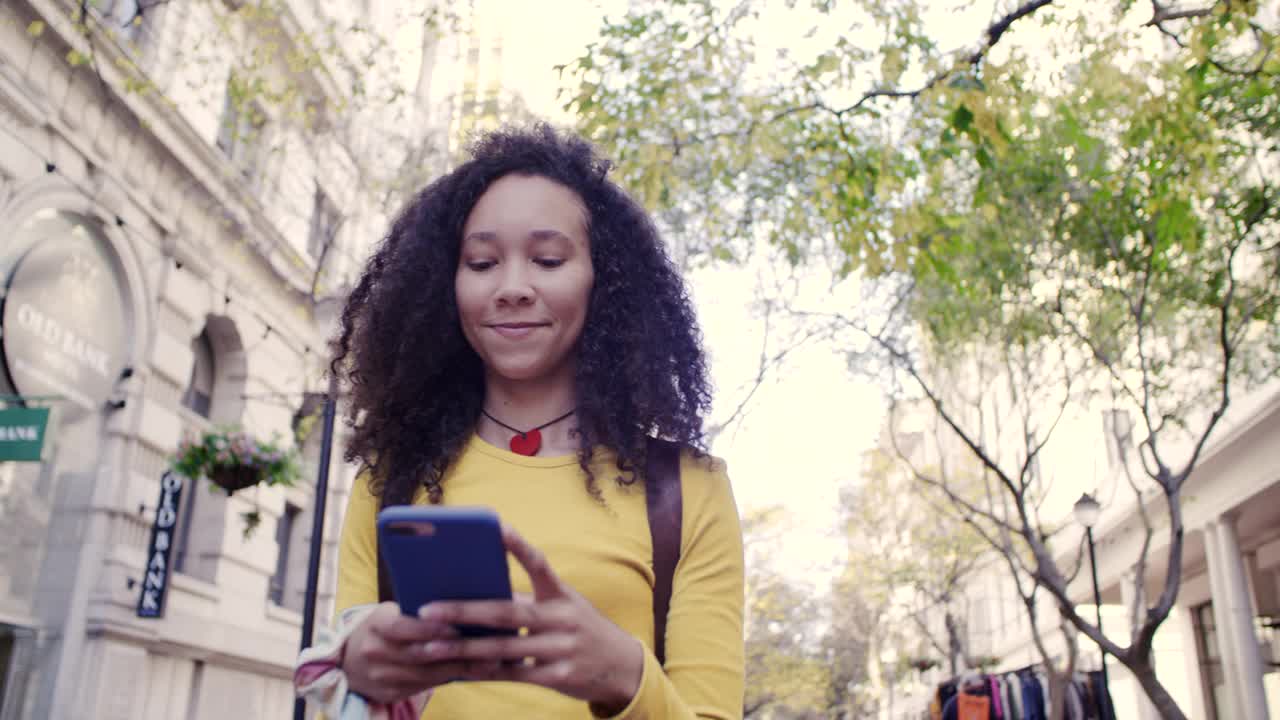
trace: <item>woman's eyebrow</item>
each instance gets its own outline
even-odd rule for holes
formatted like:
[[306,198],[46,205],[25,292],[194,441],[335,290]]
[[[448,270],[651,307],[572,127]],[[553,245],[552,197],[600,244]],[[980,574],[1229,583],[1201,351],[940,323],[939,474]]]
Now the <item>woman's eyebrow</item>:
[[497,240],[497,234],[490,231],[478,231],[468,234],[463,241],[466,242],[472,240],[486,242],[493,242]]
[[[558,230],[550,229],[540,229],[532,231],[528,234],[528,238],[535,241],[553,240],[557,239],[567,241],[571,240],[568,236]],[[495,242],[498,238],[497,234],[491,231],[476,231],[465,236],[464,241]]]
[[569,237],[560,231],[552,229],[540,229],[529,232],[529,238],[536,241],[543,240],[560,239],[566,241],[570,241]]

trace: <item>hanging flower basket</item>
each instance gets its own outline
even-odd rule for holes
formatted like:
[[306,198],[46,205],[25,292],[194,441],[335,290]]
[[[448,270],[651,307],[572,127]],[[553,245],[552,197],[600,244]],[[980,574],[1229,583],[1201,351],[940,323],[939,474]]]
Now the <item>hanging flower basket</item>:
[[296,451],[281,447],[277,441],[261,441],[240,429],[222,429],[205,432],[198,440],[182,440],[170,465],[175,471],[189,478],[206,477],[214,485],[230,495],[240,490],[257,485],[291,485],[299,475]]
[[262,474],[259,468],[245,465],[230,467],[215,467],[209,474],[209,479],[213,484],[226,491],[229,495],[243,489],[257,485],[262,481]]

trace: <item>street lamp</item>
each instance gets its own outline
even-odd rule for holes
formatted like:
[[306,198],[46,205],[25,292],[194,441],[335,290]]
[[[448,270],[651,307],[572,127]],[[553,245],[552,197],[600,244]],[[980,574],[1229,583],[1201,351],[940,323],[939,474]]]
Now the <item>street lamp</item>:
[[[1092,530],[1100,515],[1101,505],[1090,495],[1085,492],[1073,506],[1073,513],[1078,523],[1085,527],[1089,551],[1098,631],[1101,636],[1103,632],[1100,593],[1097,571],[1094,540]],[[1102,697],[1098,698],[1100,715],[1105,717],[1105,698],[1109,698],[1109,681],[1106,660],[1106,650],[1099,641],[1103,687]]]

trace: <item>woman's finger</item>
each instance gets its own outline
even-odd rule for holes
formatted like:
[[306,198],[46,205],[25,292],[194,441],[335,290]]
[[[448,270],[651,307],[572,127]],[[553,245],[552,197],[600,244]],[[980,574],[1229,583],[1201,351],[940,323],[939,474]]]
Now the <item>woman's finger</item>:
[[565,588],[551,567],[544,554],[525,541],[514,528],[504,523],[502,529],[504,543],[507,549],[517,560],[529,575],[535,596],[539,600],[549,599],[566,595]]
[[537,664],[523,663],[511,663],[503,664],[492,673],[490,679],[496,681],[502,681],[528,683],[558,690],[567,690],[591,681],[575,677],[571,665],[563,661]]
[[477,600],[473,601],[441,601],[432,603],[424,607],[420,615],[424,621],[432,624],[459,625],[473,625],[493,628],[515,630],[526,628],[533,631],[545,629],[547,624],[543,619],[546,614],[543,607],[536,603],[501,600]]
[[394,690],[395,695],[406,696],[462,678],[468,677],[470,670],[467,663],[458,661],[428,663],[405,663],[381,664],[370,671],[370,677],[381,687]]
[[381,618],[371,626],[372,631],[386,642],[398,644],[421,643],[440,638],[456,637],[457,632],[452,625],[442,622],[398,615],[393,618]]
[[545,633],[536,635],[518,636],[444,639],[431,641],[420,646],[421,659],[429,661],[451,661],[456,660],[483,661],[521,660],[531,658],[543,663],[572,655],[575,648],[575,639],[570,634],[556,633]]

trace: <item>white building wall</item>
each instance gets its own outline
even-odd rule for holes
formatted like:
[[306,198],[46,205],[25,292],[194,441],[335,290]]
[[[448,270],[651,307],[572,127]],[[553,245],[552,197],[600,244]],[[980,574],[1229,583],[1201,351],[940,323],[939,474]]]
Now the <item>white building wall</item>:
[[[320,368],[333,314],[321,316],[305,296],[314,264],[305,251],[316,180],[350,220],[341,233],[340,275],[349,278],[386,222],[385,208],[359,185],[355,150],[329,138],[318,141],[284,121],[271,129],[279,145],[264,169],[267,182],[246,192],[215,146],[233,47],[207,48],[207,63],[176,63],[175,54],[211,37],[211,3],[172,3],[151,17],[141,56],[164,96],[103,90],[87,68],[67,65],[68,43],[78,42],[59,6],[45,0],[0,4],[0,261],[8,264],[7,232],[44,207],[80,212],[97,224],[126,267],[134,320],[129,354],[134,376],[121,384],[125,407],[59,425],[49,433],[57,451],[47,464],[0,467],[0,497],[7,538],[0,540],[0,622],[35,632],[20,689],[8,686],[0,718],[278,718],[292,711],[291,670],[298,646],[319,428],[307,443],[305,478],[294,488],[253,488],[229,498],[211,493],[203,482],[184,491],[195,496],[187,570],[171,575],[164,619],[142,620],[134,613],[160,476],[182,435],[209,425],[179,402],[194,364],[190,341],[206,327],[218,327],[218,376],[213,403],[215,421],[241,424],[257,434],[287,436],[302,390],[321,391]],[[337,461],[331,475],[317,618],[322,624],[331,615],[337,533],[353,471]],[[294,525],[281,605],[268,600],[268,584],[277,567],[276,525],[287,503],[302,510]],[[246,540],[238,513],[257,508],[263,524]],[[108,84],[113,51],[99,45]],[[26,31],[35,19],[48,26],[39,36]]]

